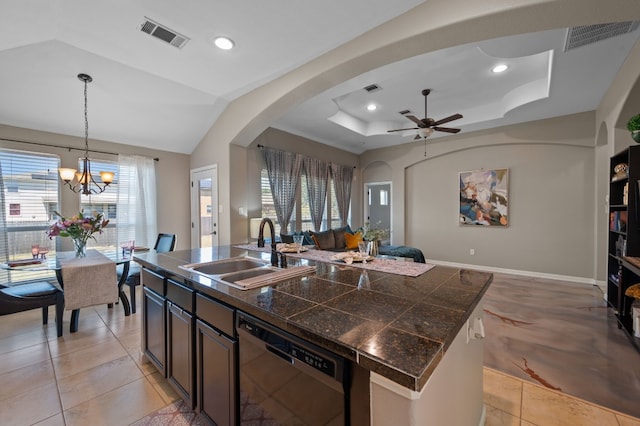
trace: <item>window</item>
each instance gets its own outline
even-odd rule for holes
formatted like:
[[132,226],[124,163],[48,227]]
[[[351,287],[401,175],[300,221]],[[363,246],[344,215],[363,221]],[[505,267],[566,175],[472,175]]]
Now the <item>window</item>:
[[384,189],[381,189],[380,192],[380,205],[382,205],[387,206],[389,203],[389,191]]
[[[32,245],[38,245],[51,251],[55,250],[54,242],[47,237],[46,233],[49,223],[53,218],[52,212],[58,210],[59,182],[58,178],[59,158],[51,155],[4,149],[0,149],[0,198],[2,205],[0,216],[0,262],[12,260],[30,258]],[[1,270],[0,281],[9,283],[54,277],[52,271],[9,271]]]
[[[288,233],[298,231],[313,230],[313,228],[308,197],[306,175],[301,176],[298,193],[296,197],[296,206],[292,215]],[[262,217],[269,217],[274,223],[276,234],[280,234],[280,224],[278,223],[266,168],[261,170],[262,213]],[[322,222],[321,230],[325,230],[331,228],[336,228],[340,226],[340,220],[333,182],[330,179],[327,194],[328,198],[325,205],[325,211]]]
[[[110,162],[102,160],[91,160],[91,169],[93,178],[102,186],[99,173],[101,171],[113,172],[115,177],[113,182],[102,193],[98,194],[84,195],[80,194],[79,208],[83,215],[90,215],[94,211],[101,213],[110,221],[109,224],[102,234],[96,234],[96,240],[89,239],[86,247],[117,247],[116,219],[118,191],[118,166],[116,162]],[[82,169],[82,160],[79,160],[78,169]]]

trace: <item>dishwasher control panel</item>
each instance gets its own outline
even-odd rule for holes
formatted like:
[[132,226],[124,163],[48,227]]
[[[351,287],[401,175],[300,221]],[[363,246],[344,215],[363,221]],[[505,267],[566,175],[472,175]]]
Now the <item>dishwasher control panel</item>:
[[294,364],[296,360],[303,363],[316,370],[334,379],[338,379],[342,371],[341,358],[328,352],[312,343],[306,342],[275,327],[256,319],[239,313],[237,323],[237,327],[239,331],[243,331],[265,343],[267,350]]

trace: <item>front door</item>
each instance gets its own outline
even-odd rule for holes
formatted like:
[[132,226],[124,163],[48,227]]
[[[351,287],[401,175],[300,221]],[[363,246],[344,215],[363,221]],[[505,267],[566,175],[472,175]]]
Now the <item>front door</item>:
[[191,239],[193,248],[206,248],[218,246],[218,200],[217,177],[217,165],[213,165],[197,169],[191,170],[191,207],[192,235]]
[[391,184],[389,183],[383,182],[381,183],[370,183],[366,184],[365,193],[367,197],[365,213],[365,222],[368,222],[371,228],[387,229],[391,230]]

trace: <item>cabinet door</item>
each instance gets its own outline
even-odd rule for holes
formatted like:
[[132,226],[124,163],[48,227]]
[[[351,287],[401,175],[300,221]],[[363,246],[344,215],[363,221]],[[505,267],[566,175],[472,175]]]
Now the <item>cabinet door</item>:
[[192,410],[195,406],[194,392],[195,388],[195,374],[193,356],[193,345],[194,319],[193,315],[171,302],[167,302],[167,377],[169,382],[187,404],[188,404]]
[[238,416],[237,379],[236,365],[237,353],[237,343],[217,331],[208,325],[199,320],[196,321],[197,353],[198,411],[218,426],[235,425]]
[[142,338],[143,352],[159,371],[166,377],[165,350],[165,298],[146,287],[143,288],[143,329]]

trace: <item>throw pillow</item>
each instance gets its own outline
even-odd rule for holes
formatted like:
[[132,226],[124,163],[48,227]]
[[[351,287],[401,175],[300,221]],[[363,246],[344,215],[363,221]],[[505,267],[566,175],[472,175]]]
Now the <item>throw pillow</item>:
[[354,234],[345,233],[344,238],[345,236],[346,249],[350,250],[354,249],[358,250],[358,243],[362,241],[363,241],[362,233],[358,232]]
[[347,232],[348,227],[345,227],[347,226],[339,228],[333,229],[335,244],[335,249],[341,249],[345,248],[346,244],[345,240],[345,236]]
[[313,232],[312,237],[317,248],[323,250],[333,250],[335,247],[335,243],[334,234],[332,230],[320,232]]
[[293,235],[285,234],[280,234],[280,238],[282,243],[291,244],[289,243],[294,243],[294,240]]

